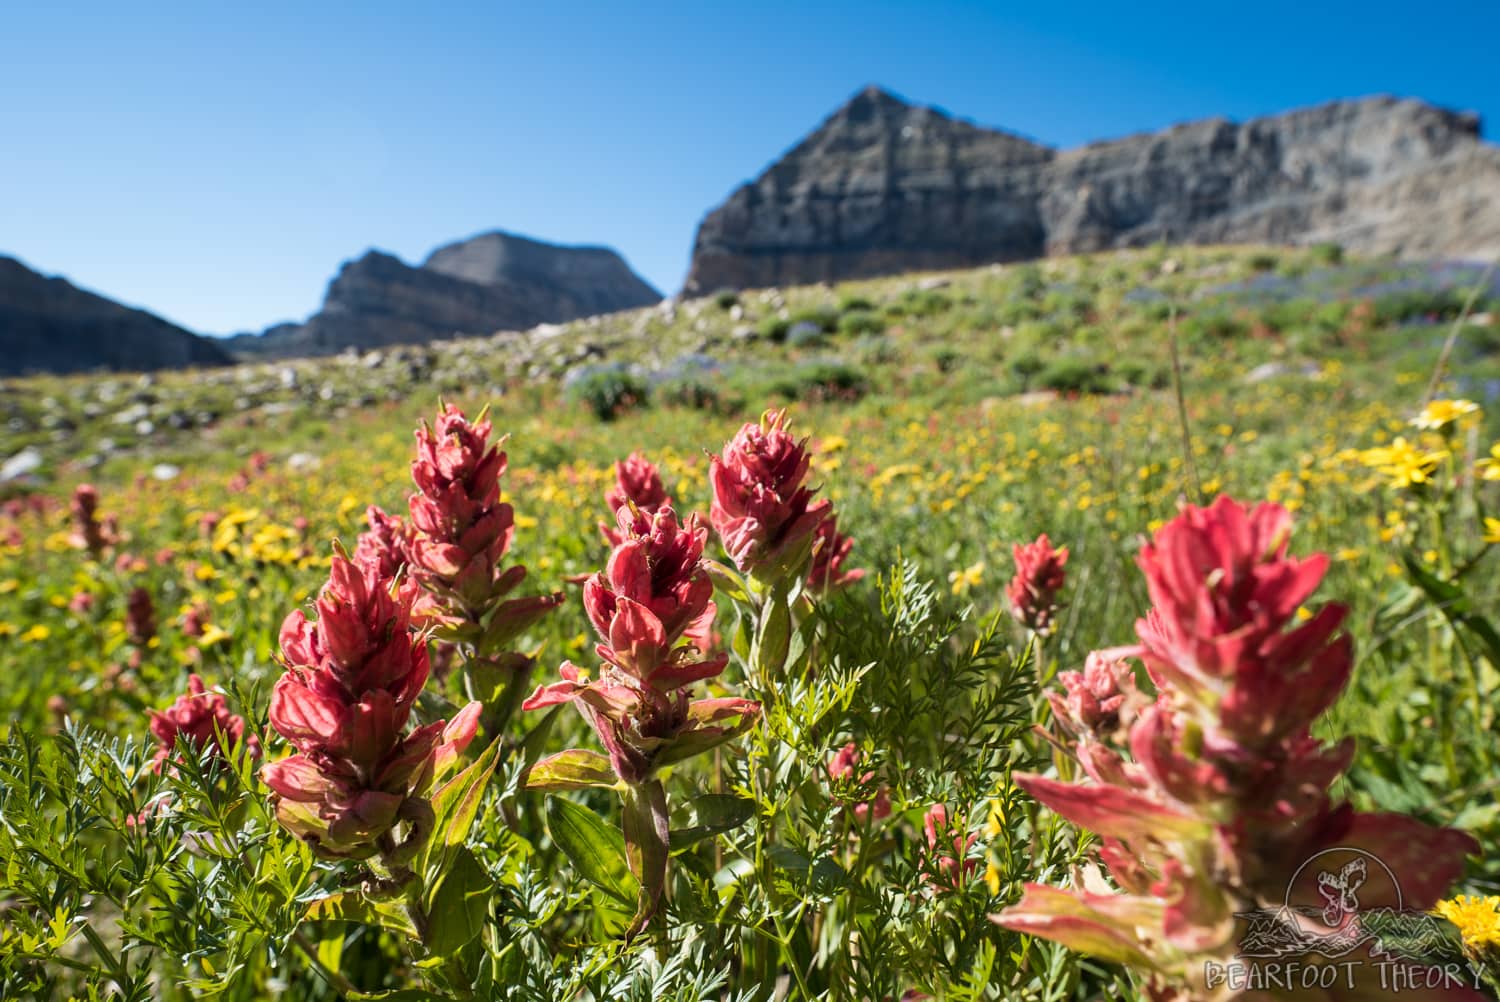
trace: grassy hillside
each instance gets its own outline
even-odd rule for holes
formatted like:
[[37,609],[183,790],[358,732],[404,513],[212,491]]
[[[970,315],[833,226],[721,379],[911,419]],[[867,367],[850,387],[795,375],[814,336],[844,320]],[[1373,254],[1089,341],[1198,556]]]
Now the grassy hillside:
[[[516,510],[515,558],[529,566],[528,589],[568,591],[568,604],[525,634],[547,680],[563,659],[590,664],[595,638],[568,580],[598,569],[609,552],[597,533],[614,461],[639,448],[659,464],[679,511],[708,511],[708,460],[742,423],[785,403],[813,451],[813,477],[856,542],[849,561],[870,574],[839,596],[847,622],[878,614],[909,563],[912,580],[932,583],[936,616],[964,616],[948,644],[963,649],[1004,606],[1013,545],[1043,532],[1070,549],[1065,607],[1041,657],[1042,681],[1081,664],[1088,651],[1129,642],[1149,602],[1135,559],[1142,539],[1189,503],[1221,495],[1279,502],[1295,514],[1294,551],[1329,553],[1332,565],[1317,599],[1349,602],[1357,663],[1349,693],[1320,728],[1360,743],[1342,792],[1362,808],[1400,811],[1469,831],[1489,846],[1500,832],[1494,797],[1496,665],[1422,584],[1456,580],[1474,618],[1497,613],[1493,563],[1500,467],[1484,464],[1500,431],[1500,289],[1479,293],[1436,396],[1476,404],[1419,421],[1437,354],[1480,271],[1342,260],[1328,247],[1302,250],[1162,249],[810,288],[731,293],[528,332],[331,359],[154,376],[34,379],[3,384],[0,457],[33,451],[37,471],[3,486],[10,499],[0,520],[0,733],[54,734],[65,717],[112,735],[143,735],[145,711],[168,704],[193,670],[215,685],[232,682],[254,727],[263,723],[280,623],[324,582],[332,538],[352,549],[369,503],[405,513],[413,428],[445,399],[474,414],[486,406],[511,458],[503,494]],[[93,482],[121,537],[103,560],[88,560],[70,539],[69,494],[78,482]],[[901,845],[920,845],[921,809],[936,795],[924,779],[894,779]],[[130,636],[126,598],[143,587],[155,606],[154,636]],[[931,981],[897,979],[904,987],[957,984],[977,962],[972,942]],[[1101,989],[1111,969],[1086,965],[1063,977],[1055,997]],[[584,926],[560,916],[535,922],[543,941],[571,951]],[[964,797],[977,833],[988,793],[969,775],[941,795]],[[1473,862],[1464,888],[1494,894],[1500,872],[1494,860]],[[593,745],[585,727],[566,710],[551,745]],[[1005,997],[1048,995],[1022,963]],[[976,888],[969,921],[1003,906]],[[345,967],[363,988],[385,984],[368,969]],[[1173,330],[1180,364],[1184,428],[1173,376]],[[835,726],[814,739],[832,749],[849,734]],[[928,946],[903,940],[913,972]],[[907,767],[875,752],[886,777]],[[364,944],[365,961],[397,947]],[[187,635],[187,614],[213,630]],[[1002,625],[1018,658],[1025,639]]]

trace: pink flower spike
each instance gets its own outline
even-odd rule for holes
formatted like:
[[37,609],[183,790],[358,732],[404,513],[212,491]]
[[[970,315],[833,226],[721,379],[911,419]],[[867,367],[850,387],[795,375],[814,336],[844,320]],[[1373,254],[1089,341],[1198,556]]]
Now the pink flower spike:
[[795,440],[788,431],[786,410],[766,412],[759,423],[747,423],[711,462],[710,479],[714,494],[709,518],[731,560],[741,571],[772,580],[804,574],[811,553],[814,535],[831,510],[830,501],[812,501],[813,490],[804,484],[811,460],[804,441]]
[[1038,635],[1049,635],[1054,628],[1059,596],[1066,582],[1065,566],[1069,555],[1066,547],[1054,549],[1045,533],[1029,544],[1017,544],[1012,547],[1017,570],[1006,590],[1012,617]]
[[[647,459],[642,452],[632,452],[628,458],[615,464],[616,483],[606,491],[605,500],[612,514],[618,515],[622,508],[633,508],[637,511],[649,515],[664,507],[670,507],[672,502],[666,491],[658,467]],[[624,535],[621,530],[601,523],[599,528],[606,542],[613,547],[623,541]]]

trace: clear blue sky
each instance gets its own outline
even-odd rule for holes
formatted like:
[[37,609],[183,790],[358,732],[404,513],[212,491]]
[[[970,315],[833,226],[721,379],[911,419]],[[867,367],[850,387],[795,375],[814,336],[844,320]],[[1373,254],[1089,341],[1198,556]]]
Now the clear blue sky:
[[340,263],[376,246],[416,263],[436,245],[496,227],[555,241],[611,244],[664,293],[680,287],[699,218],[866,83],[877,82],[910,99],[1063,147],[1216,114],[1239,118],[1382,91],[1482,112],[1491,138],[1500,108],[1500,2],[1265,2],[1253,4],[1001,3],[523,3],[408,3],[8,4],[0,26],[0,252],[207,334],[254,329],[312,313]]

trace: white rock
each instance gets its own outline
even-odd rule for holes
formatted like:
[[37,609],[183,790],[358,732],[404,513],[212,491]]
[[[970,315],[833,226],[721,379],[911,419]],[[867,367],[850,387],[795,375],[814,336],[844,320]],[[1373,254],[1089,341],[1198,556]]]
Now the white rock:
[[151,474],[153,478],[159,481],[169,481],[177,478],[181,473],[181,468],[173,464],[165,463],[161,463],[155,465],[152,469]]
[[34,448],[28,447],[13,455],[0,466],[0,482],[11,482],[31,475],[42,466],[43,462],[42,454]]
[[293,472],[300,473],[316,470],[322,464],[319,456],[306,452],[297,452],[287,458],[287,467]]
[[149,407],[144,404],[135,404],[117,413],[113,418],[113,423],[120,425],[132,425],[149,417],[150,413]]

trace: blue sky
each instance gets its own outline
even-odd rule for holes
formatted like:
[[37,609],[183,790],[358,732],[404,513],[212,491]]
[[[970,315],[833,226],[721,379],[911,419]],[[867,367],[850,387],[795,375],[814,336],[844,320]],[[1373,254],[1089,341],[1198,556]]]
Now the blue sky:
[[1244,118],[1337,98],[1385,91],[1481,112],[1492,139],[1500,109],[1500,3],[1263,2],[1255,5],[1076,3],[859,3],[212,4],[9,4],[0,28],[0,252],[207,334],[252,329],[313,313],[340,263],[376,246],[416,263],[437,245],[495,227],[555,241],[610,244],[665,293],[680,287],[700,217],[867,83],[1062,147],[1210,115]]

